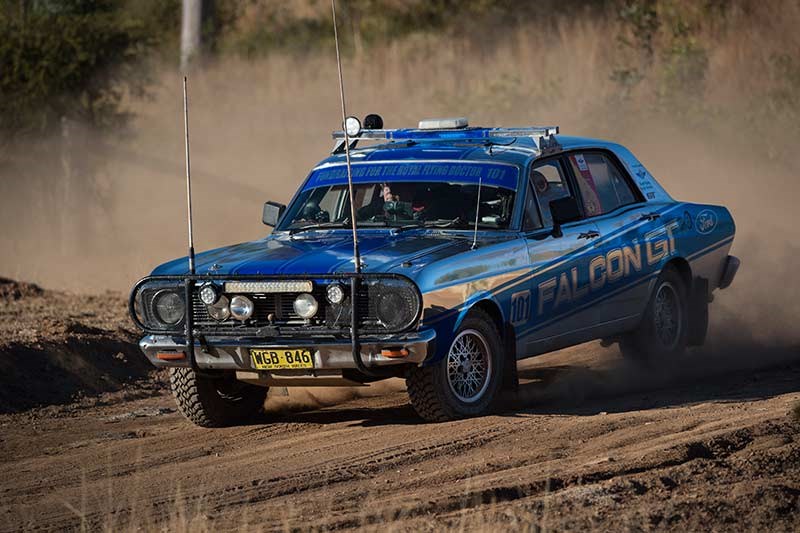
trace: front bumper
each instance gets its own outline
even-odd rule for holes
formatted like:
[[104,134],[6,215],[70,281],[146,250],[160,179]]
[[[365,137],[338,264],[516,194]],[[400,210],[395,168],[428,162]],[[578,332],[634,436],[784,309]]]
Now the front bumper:
[[[249,353],[250,348],[271,349],[303,348],[310,350],[314,358],[314,370],[356,369],[350,339],[335,340],[305,339],[283,339],[279,342],[266,342],[262,339],[242,339],[226,337],[208,337],[194,342],[194,356],[198,368],[226,370],[254,370]],[[434,354],[436,334],[433,329],[413,333],[382,338],[362,338],[359,343],[361,356],[366,367],[380,367],[402,364],[420,365],[430,355]],[[186,353],[186,338],[163,335],[149,335],[140,340],[140,348],[155,367],[190,367],[189,357],[177,358]],[[403,348],[409,352],[405,357],[388,357],[381,355],[381,350]]]

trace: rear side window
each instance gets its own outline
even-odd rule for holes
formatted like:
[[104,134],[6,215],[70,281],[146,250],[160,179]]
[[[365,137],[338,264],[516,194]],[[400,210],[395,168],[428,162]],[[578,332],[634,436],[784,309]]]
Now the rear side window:
[[596,152],[571,153],[568,158],[576,179],[587,217],[597,216],[613,211],[619,207],[638,202],[637,198],[625,178],[607,155]]

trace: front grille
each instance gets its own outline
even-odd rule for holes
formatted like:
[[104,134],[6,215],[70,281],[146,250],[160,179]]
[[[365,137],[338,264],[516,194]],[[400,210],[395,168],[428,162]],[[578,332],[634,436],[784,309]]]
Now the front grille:
[[[194,291],[192,301],[194,329],[204,335],[241,335],[274,336],[278,334],[306,332],[313,335],[322,334],[348,334],[351,325],[349,287],[345,287],[347,296],[341,305],[333,305],[326,301],[325,287],[316,284],[312,293],[319,305],[319,310],[314,318],[306,321],[294,311],[293,304],[299,293],[265,293],[245,294],[254,302],[254,314],[244,322],[231,318],[221,322],[214,319],[209,315],[206,305],[199,299],[199,288]],[[367,333],[386,332],[377,319],[369,293],[370,287],[362,284],[359,288],[356,301],[359,330]],[[272,321],[268,320],[272,314]]]
[[[187,285],[194,285],[188,306],[192,311],[193,334],[200,336],[228,336],[272,338],[288,337],[349,337],[351,326],[350,278],[346,275],[321,276],[312,280],[313,288],[311,292],[319,304],[319,310],[311,320],[305,320],[296,314],[292,305],[300,293],[242,293],[254,302],[254,314],[244,322],[232,318],[222,321],[214,320],[198,296],[203,284],[212,283],[222,290],[226,281],[253,282],[283,280],[280,276],[223,276],[219,275],[193,276],[150,276],[139,281],[134,287],[129,300],[129,310],[134,323],[144,331],[153,334],[184,335],[185,319],[174,325],[164,323],[153,311],[154,300],[161,291],[173,291],[182,298]],[[359,333],[369,335],[385,335],[410,331],[419,320],[421,309],[421,296],[415,284],[406,277],[392,274],[361,274],[356,297],[356,322]],[[327,287],[332,283],[341,283],[345,291],[345,298],[341,305],[329,304],[326,298]],[[229,300],[238,293],[232,291],[225,294]],[[251,290],[258,285],[247,285]]]

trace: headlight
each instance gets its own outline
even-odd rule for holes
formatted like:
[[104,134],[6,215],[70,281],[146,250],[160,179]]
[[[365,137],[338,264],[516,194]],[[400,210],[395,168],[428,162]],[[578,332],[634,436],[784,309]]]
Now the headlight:
[[410,327],[416,318],[419,310],[419,296],[408,283],[391,280],[384,280],[372,288],[370,298],[374,298],[376,315],[381,324],[387,329],[397,331]]
[[341,304],[345,297],[345,293],[343,288],[341,284],[337,283],[332,283],[334,284],[329,285],[326,291],[326,296],[328,301],[333,304]]
[[201,301],[208,306],[211,306],[215,304],[219,298],[219,291],[216,286],[212,283],[207,283],[200,288],[199,292],[199,296]]
[[227,319],[231,316],[231,312],[229,308],[229,299],[223,295],[219,297],[216,303],[207,307],[207,310],[210,316],[215,320],[219,321],[223,321]]
[[230,312],[233,317],[241,321],[243,321],[251,317],[254,311],[254,304],[248,297],[237,295],[231,299],[230,306]]
[[177,324],[183,319],[185,312],[185,305],[182,297],[177,292],[170,290],[163,290],[155,295],[153,299],[152,304],[155,316],[163,325],[173,325]]
[[301,317],[305,319],[308,319],[314,316],[318,310],[318,303],[314,296],[306,293],[298,295],[294,302],[293,307],[296,313]]

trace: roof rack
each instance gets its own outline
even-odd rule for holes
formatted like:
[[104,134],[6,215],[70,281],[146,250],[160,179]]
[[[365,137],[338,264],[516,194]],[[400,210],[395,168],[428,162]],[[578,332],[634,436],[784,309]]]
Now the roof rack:
[[[476,127],[452,129],[416,129],[412,128],[396,129],[364,129],[356,136],[350,136],[351,148],[354,148],[358,141],[365,140],[395,142],[399,141],[414,142],[446,142],[472,140],[477,141],[483,140],[488,141],[492,139],[528,137],[532,139],[539,150],[551,149],[556,141],[550,137],[559,133],[559,126],[547,126],[543,127],[493,128]],[[333,155],[344,151],[345,135],[344,131],[333,131],[332,136],[336,143],[332,151]]]

